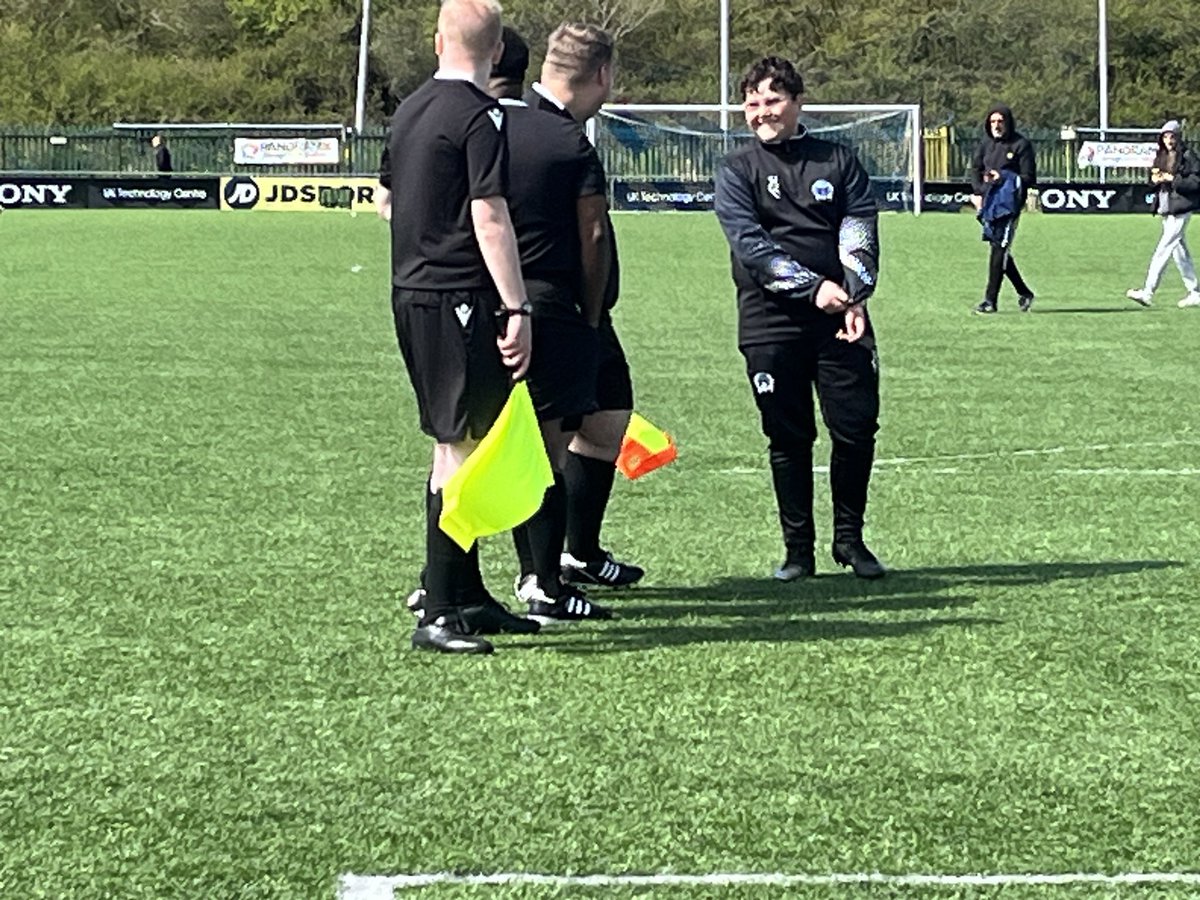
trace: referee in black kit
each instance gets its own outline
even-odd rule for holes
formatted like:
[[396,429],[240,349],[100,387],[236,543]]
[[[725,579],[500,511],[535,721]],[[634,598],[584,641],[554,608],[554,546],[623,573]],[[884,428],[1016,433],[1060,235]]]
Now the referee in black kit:
[[[529,309],[520,273],[516,242],[505,197],[508,189],[504,110],[483,91],[501,47],[500,6],[493,0],[442,0],[434,46],[439,60],[438,72],[400,104],[391,123],[388,153],[392,199],[392,304],[398,341],[416,396],[422,430],[437,441],[426,499],[425,613],[412,637],[412,647],[451,653],[491,653],[492,645],[472,631],[501,630],[511,616],[486,593],[480,571],[476,544],[466,553],[439,528],[443,486],[497,418],[515,378],[523,376],[529,364],[531,341]],[[472,624],[471,618],[501,623],[486,630]]]
[[527,380],[555,477],[537,514],[513,531],[522,570],[514,586],[518,598],[528,604],[530,618],[540,623],[611,618],[609,610],[588,600],[580,590],[560,578],[566,527],[566,498],[562,474],[569,446],[586,415],[596,410],[595,391],[599,346],[597,331],[585,318],[580,304],[588,291],[601,296],[609,277],[606,181],[596,151],[573,119],[532,109],[521,98],[529,57],[527,44],[515,30],[506,26],[503,31],[504,51],[492,71],[488,92],[505,108],[510,167],[509,205],[517,238],[522,273],[533,312],[533,354]]
[[803,81],[790,60],[769,56],[752,65],[741,82],[746,122],[757,138],[725,157],[717,171],[715,210],[731,248],[739,312],[738,341],[766,435],[786,554],[774,578],[787,581],[815,575],[812,464],[815,437],[814,386],[832,443],[830,477],[834,510],[832,558],[862,578],[880,578],[887,572],[864,543],[862,534],[879,414],[878,356],[865,304],[875,289],[878,270],[877,211],[866,172],[849,147],[811,137],[799,122]]
[[[566,551],[562,556],[563,572],[568,579],[579,584],[620,587],[635,583],[645,575],[641,567],[617,560],[600,544],[600,532],[615,478],[615,464],[633,407],[633,393],[629,367],[610,314],[618,299],[620,278],[615,239],[605,206],[608,276],[602,281],[593,281],[584,293],[583,308],[586,319],[596,328],[600,346],[599,367],[595,384],[596,411],[585,416],[567,454],[564,475],[568,507]],[[550,35],[540,78],[524,96],[529,106],[581,124],[596,115],[611,93],[614,70],[613,38],[597,26],[565,22]]]

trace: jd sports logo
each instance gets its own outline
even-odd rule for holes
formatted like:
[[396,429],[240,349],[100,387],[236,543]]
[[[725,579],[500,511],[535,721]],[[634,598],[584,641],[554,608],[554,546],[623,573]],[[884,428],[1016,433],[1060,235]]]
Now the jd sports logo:
[[758,372],[753,375],[752,382],[756,394],[761,395],[774,392],[775,384],[773,376],[769,373],[765,372]]
[[230,178],[224,188],[224,198],[229,207],[236,209],[251,209],[259,202],[260,194],[257,184],[251,178],[241,177]]

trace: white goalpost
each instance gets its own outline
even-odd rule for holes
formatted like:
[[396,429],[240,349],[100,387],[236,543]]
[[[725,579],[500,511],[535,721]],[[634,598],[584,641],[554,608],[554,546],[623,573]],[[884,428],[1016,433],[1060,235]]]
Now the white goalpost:
[[[753,137],[748,130],[721,128],[733,115],[740,119],[741,106],[726,104],[606,104],[587,129],[603,160],[611,183],[624,180],[692,182],[701,185],[711,182],[720,159],[738,144]],[[813,134],[852,146],[867,170],[878,195],[887,201],[885,207],[910,209],[915,214],[921,213],[922,183],[922,134],[919,104],[805,104],[800,119]]]

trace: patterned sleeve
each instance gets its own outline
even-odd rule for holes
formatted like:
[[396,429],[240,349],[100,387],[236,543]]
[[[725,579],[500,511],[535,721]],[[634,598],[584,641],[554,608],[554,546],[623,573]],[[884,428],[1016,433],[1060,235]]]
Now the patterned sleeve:
[[770,235],[758,220],[752,190],[744,175],[726,161],[721,163],[716,175],[715,212],[736,259],[763,289],[812,303],[823,277],[794,260]]
[[877,205],[871,190],[869,176],[855,155],[847,149],[845,168],[845,190],[846,204],[838,235],[839,257],[843,267],[845,287],[855,303],[867,300],[874,291],[877,282],[879,266],[879,245],[877,221]]

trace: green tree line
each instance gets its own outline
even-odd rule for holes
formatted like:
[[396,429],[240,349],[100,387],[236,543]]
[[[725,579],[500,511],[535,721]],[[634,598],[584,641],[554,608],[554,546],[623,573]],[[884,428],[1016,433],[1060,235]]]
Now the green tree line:
[[[0,0],[0,124],[86,125],[116,121],[353,121],[361,0]],[[1025,125],[1095,124],[1098,119],[1097,0],[814,0],[804,2],[730,0],[732,91],[744,66],[768,52],[792,57],[805,75],[809,100],[826,103],[921,102],[927,123],[975,124],[992,101],[1007,101]],[[602,24],[618,35],[618,99],[633,102],[717,102],[719,98],[719,0],[506,0],[504,17],[528,37],[537,66],[549,31],[566,18]],[[1189,118],[1200,91],[1194,0],[1109,0],[1110,124],[1141,127],[1172,117]],[[398,100],[424,80],[436,65],[431,42],[439,4],[433,0],[372,0],[367,121],[382,124]]]

